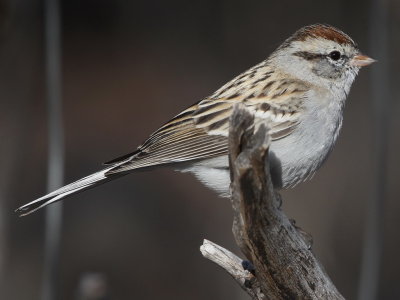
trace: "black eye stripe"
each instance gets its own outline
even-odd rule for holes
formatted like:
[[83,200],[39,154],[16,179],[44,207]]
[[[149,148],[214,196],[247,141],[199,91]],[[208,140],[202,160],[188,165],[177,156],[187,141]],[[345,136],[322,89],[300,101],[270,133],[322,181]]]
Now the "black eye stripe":
[[325,57],[325,55],[321,54],[308,52],[304,51],[301,51],[293,53],[293,55],[300,57],[306,60],[312,60],[319,59]]
[[[304,51],[301,51],[293,53],[294,56],[297,56],[309,61],[318,59],[322,59],[328,57],[334,60],[336,60],[331,57],[331,55],[333,51],[327,55],[325,54],[320,54]],[[342,54],[338,51],[340,55],[340,59],[347,60],[350,58],[346,55]],[[336,61],[339,60],[338,58]]]

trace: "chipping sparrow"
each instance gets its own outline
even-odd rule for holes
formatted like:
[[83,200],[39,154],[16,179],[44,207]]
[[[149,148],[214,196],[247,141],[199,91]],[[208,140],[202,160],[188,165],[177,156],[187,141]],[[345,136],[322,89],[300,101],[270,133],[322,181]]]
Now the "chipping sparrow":
[[137,170],[156,166],[171,165],[176,169],[185,172],[192,172],[203,183],[224,196],[229,195],[230,180],[228,166],[228,151],[227,147],[229,119],[235,103],[243,103],[258,119],[267,123],[272,139],[270,151],[272,181],[277,189],[291,187],[311,177],[325,160],[332,149],[341,128],[345,100],[360,67],[371,64],[374,60],[360,53],[356,44],[348,35],[333,27],[326,25],[316,24],[298,30],[264,61],[238,76],[223,86],[212,95],[186,109],[158,129],[140,146],[132,153],[106,163],[107,167],[103,170],[65,186],[17,209],[22,216],[77,192],[87,189]]

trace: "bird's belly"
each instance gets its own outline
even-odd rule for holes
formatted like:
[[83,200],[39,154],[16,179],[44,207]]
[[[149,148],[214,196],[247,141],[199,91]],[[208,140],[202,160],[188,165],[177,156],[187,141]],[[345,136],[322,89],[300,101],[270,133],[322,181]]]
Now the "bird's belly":
[[[300,138],[298,139],[284,139],[272,142],[270,150],[270,156],[271,175],[275,188],[289,188],[312,177],[325,160],[333,146],[333,142],[321,143],[310,143]],[[220,157],[204,160],[189,167],[179,169],[179,171],[193,173],[196,178],[209,188],[215,191],[222,197],[230,197],[230,178],[228,156],[222,156]]]
[[[319,115],[313,115],[308,119],[304,120],[290,135],[278,140],[272,141],[269,155],[272,180],[274,184],[275,188],[289,188],[294,186],[299,183],[311,178],[326,159],[333,147],[339,133],[342,121],[340,114],[335,114],[332,118],[326,117],[326,113]],[[200,181],[208,187],[216,191],[222,196],[230,197],[230,178],[228,156],[221,156],[216,158],[206,159],[196,163],[188,167],[180,168],[180,171],[193,173]]]
[[189,172],[195,175],[197,179],[209,188],[217,192],[220,196],[225,197],[230,197],[230,178],[228,156],[225,155],[213,158],[207,159],[197,162],[192,165],[187,167],[177,169],[182,172]]
[[270,151],[271,173],[275,188],[287,188],[292,187],[301,182],[310,179],[326,159],[333,148],[341,126],[341,119],[336,122],[327,122],[324,120],[319,124],[317,123],[312,126],[305,125],[303,129],[300,125],[291,135],[279,140],[273,141],[271,145]]

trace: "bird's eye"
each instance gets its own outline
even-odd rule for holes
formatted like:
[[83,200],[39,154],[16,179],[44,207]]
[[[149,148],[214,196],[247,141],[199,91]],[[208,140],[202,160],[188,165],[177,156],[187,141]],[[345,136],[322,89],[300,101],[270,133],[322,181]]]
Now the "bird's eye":
[[338,51],[331,51],[333,52],[329,53],[329,57],[333,60],[337,61],[338,60],[341,58],[341,53]]

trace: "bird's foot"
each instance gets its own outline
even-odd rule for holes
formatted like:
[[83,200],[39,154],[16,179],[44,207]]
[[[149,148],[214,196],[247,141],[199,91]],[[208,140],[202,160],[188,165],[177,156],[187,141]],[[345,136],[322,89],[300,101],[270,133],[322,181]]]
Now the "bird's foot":
[[290,219],[290,221],[292,225],[298,232],[302,237],[303,239],[306,244],[308,250],[312,250],[311,249],[313,245],[313,238],[311,234],[306,232],[302,228],[297,225],[296,226],[296,222],[294,219]]
[[255,275],[255,268],[253,264],[251,262],[247,260],[243,260],[241,264],[242,264],[243,269],[250,272],[251,274]]
[[243,259],[242,264],[243,269],[249,272],[253,275],[253,277],[249,279],[245,279],[244,285],[248,288],[253,288],[254,283],[256,279],[255,276],[255,268],[253,264],[249,261],[248,260],[244,260]]

